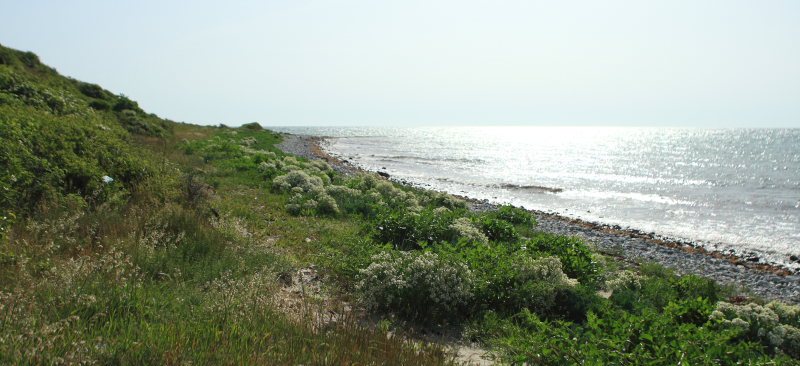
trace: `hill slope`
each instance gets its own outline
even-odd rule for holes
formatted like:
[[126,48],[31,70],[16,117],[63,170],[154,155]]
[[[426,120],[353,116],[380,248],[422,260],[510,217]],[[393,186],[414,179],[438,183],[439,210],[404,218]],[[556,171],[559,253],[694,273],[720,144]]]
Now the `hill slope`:
[[[297,255],[297,243],[330,223],[310,224],[282,213],[283,197],[262,189],[263,179],[243,185],[237,168],[218,175],[210,160],[240,155],[240,145],[216,144],[202,156],[185,154],[189,142],[233,130],[175,123],[144,112],[130,98],[110,93],[99,86],[67,78],[41,63],[36,54],[0,47],[0,282],[0,364],[62,364],[85,363],[120,364],[351,364],[399,363],[401,359],[422,364],[442,364],[446,355],[439,347],[421,348],[346,316],[323,328],[319,327],[320,309],[302,289],[319,285],[317,280],[284,288],[280,279],[295,278],[299,267],[308,263]],[[260,148],[280,152],[272,146],[281,137],[268,131],[245,130]],[[281,218],[264,227],[264,217]],[[244,193],[261,201],[241,200]],[[333,231],[353,230],[353,224]],[[216,189],[203,180],[216,180]]]

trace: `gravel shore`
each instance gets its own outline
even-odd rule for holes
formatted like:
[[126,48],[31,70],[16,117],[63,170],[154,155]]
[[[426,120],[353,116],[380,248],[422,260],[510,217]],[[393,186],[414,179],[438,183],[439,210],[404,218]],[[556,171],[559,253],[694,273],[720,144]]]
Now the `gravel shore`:
[[[562,235],[578,235],[597,246],[598,250],[634,261],[649,261],[673,268],[680,274],[693,274],[711,278],[722,284],[735,286],[746,293],[751,293],[769,300],[779,300],[789,303],[800,304],[800,275],[790,273],[779,268],[760,265],[736,258],[702,250],[689,243],[660,240],[649,234],[633,231],[626,231],[616,227],[608,227],[547,213],[533,211],[537,215],[538,229],[545,232]],[[278,147],[287,153],[310,159],[320,159],[328,161],[336,171],[345,174],[353,174],[357,169],[322,152],[317,145],[320,138],[312,136],[284,134],[284,140]],[[477,211],[494,210],[497,206],[488,202],[470,202],[471,208]]]

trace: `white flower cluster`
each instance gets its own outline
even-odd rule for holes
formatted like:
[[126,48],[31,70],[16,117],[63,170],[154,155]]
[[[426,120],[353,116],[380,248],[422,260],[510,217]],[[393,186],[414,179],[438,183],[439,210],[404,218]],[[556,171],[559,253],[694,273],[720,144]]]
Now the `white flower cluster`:
[[619,272],[611,279],[606,282],[606,289],[613,291],[617,291],[623,289],[627,289],[638,290],[642,288],[641,281],[644,278],[636,272],[629,270],[624,270]]
[[[468,217],[462,217],[457,219],[451,224],[449,228],[456,237],[465,239],[470,242],[475,242],[485,244],[489,241],[487,236],[477,227],[474,224]],[[447,210],[446,208],[441,207],[436,209],[441,209]],[[436,210],[434,210],[435,214]]]
[[794,306],[776,302],[772,302],[764,306],[752,303],[743,305],[737,305],[725,302],[719,302],[716,309],[710,316],[711,320],[717,320],[722,327],[735,330],[747,336],[759,339],[762,343],[776,348],[795,358],[800,357],[800,306]]
[[239,144],[244,146],[249,147],[257,143],[257,140],[253,137],[247,137],[241,140],[240,140]]
[[323,187],[323,183],[322,179],[316,176],[312,176],[303,171],[296,170],[277,177],[273,181],[273,186],[280,191],[288,191],[295,187],[301,187],[305,193],[309,192],[316,187]]
[[535,259],[525,254],[519,254],[514,260],[512,266],[517,273],[516,279],[521,282],[546,282],[554,284],[573,286],[578,284],[578,280],[571,279],[563,272],[561,263],[559,258],[555,257],[547,257]]
[[[415,194],[395,187],[392,183],[384,180],[379,180],[370,175],[370,177],[377,182],[372,184],[374,187],[368,190],[376,192],[386,199],[387,202],[395,202],[402,203],[408,207],[415,207],[419,206],[419,202]],[[366,181],[369,178],[365,178]]]
[[408,252],[384,252],[372,257],[372,264],[360,271],[357,288],[361,294],[365,306],[369,309],[403,311],[410,309],[426,312],[438,313],[455,311],[472,300],[474,277],[465,264],[445,261],[434,253]]
[[423,205],[426,206],[432,205],[452,209],[457,209],[466,208],[466,202],[451,195],[446,193],[428,190],[418,192],[418,198]]

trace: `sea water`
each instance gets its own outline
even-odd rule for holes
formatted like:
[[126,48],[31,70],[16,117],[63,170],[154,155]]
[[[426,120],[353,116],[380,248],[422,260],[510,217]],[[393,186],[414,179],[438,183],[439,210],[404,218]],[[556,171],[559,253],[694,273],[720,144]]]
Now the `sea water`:
[[281,131],[329,137],[323,146],[326,151],[366,170],[386,172],[393,178],[429,188],[497,203],[507,203],[598,223],[651,232],[667,238],[690,240],[716,251],[750,253],[765,261],[796,269],[800,266],[791,256],[800,256],[800,129],[699,129],[576,127],[519,127],[329,128],[276,128]]

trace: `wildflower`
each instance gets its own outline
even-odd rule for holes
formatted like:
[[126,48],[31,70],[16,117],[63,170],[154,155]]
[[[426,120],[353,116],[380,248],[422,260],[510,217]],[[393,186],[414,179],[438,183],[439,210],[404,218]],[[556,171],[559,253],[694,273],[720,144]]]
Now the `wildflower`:
[[[450,231],[458,238],[463,238],[471,242],[483,243],[484,244],[489,242],[487,237],[480,229],[476,227],[470,219],[465,217],[462,217],[455,220],[449,227]],[[448,208],[440,207],[446,211],[449,212]],[[433,212],[436,213],[439,208],[438,208]]]

